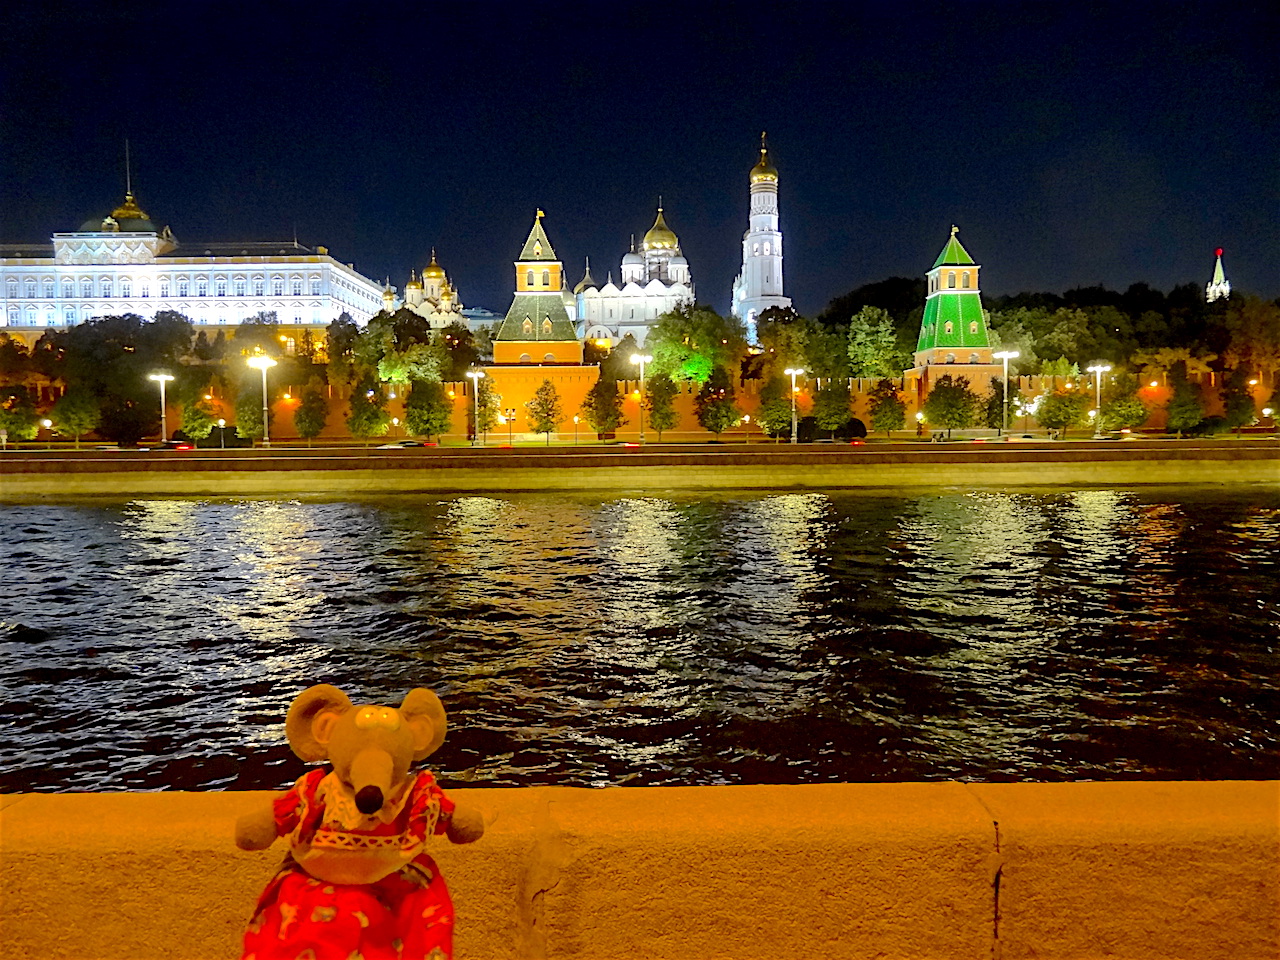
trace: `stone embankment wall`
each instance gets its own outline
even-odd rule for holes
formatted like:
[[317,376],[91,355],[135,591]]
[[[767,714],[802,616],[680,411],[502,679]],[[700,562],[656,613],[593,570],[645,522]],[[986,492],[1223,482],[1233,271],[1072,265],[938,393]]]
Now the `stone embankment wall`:
[[996,488],[1050,486],[1280,483],[1280,443],[1261,441],[1172,441],[1049,443],[990,443],[894,445],[667,445],[630,448],[600,446],[504,449],[424,448],[405,450],[210,450],[154,453],[85,451],[49,453],[33,449],[0,456],[0,498],[145,495],[240,496],[360,495],[403,492],[630,491],[670,492],[727,489],[845,489]]
[[[451,795],[481,809],[489,825],[478,844],[454,848],[441,838],[433,850],[450,885],[459,916],[456,945],[458,960],[516,958],[881,958],[1154,958],[1274,960],[1280,951],[1280,782],[1126,782],[1059,784],[927,783],[693,788],[460,790]],[[238,852],[232,840],[235,817],[270,795],[261,793],[0,795],[0,957],[117,960],[232,960],[257,896],[282,857],[282,845],[260,853]]]

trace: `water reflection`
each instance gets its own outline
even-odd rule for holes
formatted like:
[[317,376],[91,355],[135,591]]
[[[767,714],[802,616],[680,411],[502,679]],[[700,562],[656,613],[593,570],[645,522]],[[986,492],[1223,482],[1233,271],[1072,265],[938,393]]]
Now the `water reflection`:
[[814,493],[693,498],[413,497],[342,502],[172,500],[9,508],[0,518],[0,535],[11,545],[0,612],[0,789],[274,787],[299,771],[281,736],[282,712],[295,692],[314,681],[336,682],[354,696],[396,702],[415,684],[440,688],[450,706],[452,733],[438,759],[446,780],[502,784],[708,783],[941,778],[1248,777],[1280,775],[1276,573],[1280,568],[1280,494],[1189,490],[1172,497],[1114,489],[1047,494],[982,492],[901,497]]

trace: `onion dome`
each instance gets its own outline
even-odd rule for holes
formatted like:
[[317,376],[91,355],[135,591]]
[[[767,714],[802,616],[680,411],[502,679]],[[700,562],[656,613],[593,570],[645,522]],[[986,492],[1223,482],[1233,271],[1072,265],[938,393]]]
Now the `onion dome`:
[[633,250],[630,251],[622,257],[622,265],[625,266],[633,264],[639,265],[643,265],[644,261],[642,256]]
[[437,263],[436,258],[435,249],[433,248],[430,262],[424,270],[423,278],[444,281],[446,274],[442,267]]
[[666,223],[663,214],[663,208],[659,205],[655,223],[645,235],[642,242],[643,248],[648,251],[668,249],[677,251],[679,247],[677,236],[670,229]]
[[766,133],[762,132],[761,136],[760,159],[750,172],[750,179],[752,184],[767,182],[777,183],[778,179],[778,173],[775,167],[769,162],[768,155]]
[[422,285],[421,281],[417,279],[416,272],[411,271],[411,278],[406,285],[406,290],[422,290]]
[[751,170],[750,179],[752,184],[764,182],[778,182],[778,173],[775,167],[769,162],[767,148],[762,147],[760,151],[760,158],[758,162]]

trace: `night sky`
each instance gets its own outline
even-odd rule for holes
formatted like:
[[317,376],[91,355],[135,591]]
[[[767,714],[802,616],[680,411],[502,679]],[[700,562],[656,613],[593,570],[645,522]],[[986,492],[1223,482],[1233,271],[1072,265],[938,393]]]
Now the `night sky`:
[[1280,7],[1273,3],[903,3],[399,4],[12,3],[0,19],[6,41],[0,69],[0,243],[41,241],[108,213],[125,192],[124,140],[131,144],[134,191],[142,207],[182,241],[299,239],[400,288],[435,246],[466,304],[503,312],[510,303],[514,260],[537,208],[573,283],[588,255],[600,281],[652,223],[658,195],[689,259],[700,301],[726,312],[747,220],[748,178],[764,129],[779,173],[787,292],[806,315],[859,284],[928,270],[955,222],[990,294],[1145,281],[1159,288],[1209,280],[1218,245],[1235,289],[1280,296]]

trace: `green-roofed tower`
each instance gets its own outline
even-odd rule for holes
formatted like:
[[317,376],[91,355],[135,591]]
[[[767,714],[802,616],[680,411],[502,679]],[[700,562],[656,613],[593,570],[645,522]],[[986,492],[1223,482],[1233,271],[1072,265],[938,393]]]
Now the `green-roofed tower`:
[[916,367],[951,364],[988,366],[993,363],[991,340],[980,296],[978,279],[979,267],[957,239],[958,227],[952,226],[950,238],[927,275],[928,292],[915,355]]
[[583,348],[566,307],[563,286],[563,265],[557,258],[542,225],[543,211],[538,210],[531,230],[515,264],[516,287],[513,302],[494,340],[494,360],[496,364],[582,364]]

